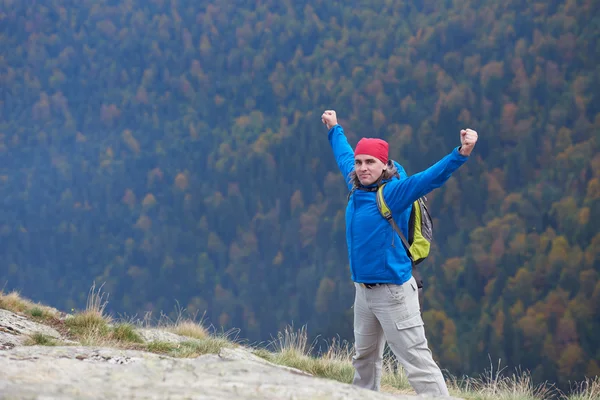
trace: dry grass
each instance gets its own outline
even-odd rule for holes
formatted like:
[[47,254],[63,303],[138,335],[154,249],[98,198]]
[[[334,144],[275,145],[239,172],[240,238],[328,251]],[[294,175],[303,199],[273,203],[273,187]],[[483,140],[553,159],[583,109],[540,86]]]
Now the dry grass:
[[[460,381],[452,377],[448,383],[450,395],[468,400],[546,400],[551,399],[574,400],[600,400],[600,378],[588,379],[576,387],[572,394],[566,395],[552,385],[546,384],[535,385],[529,373],[518,370],[508,376],[504,376],[505,369],[499,367],[494,370],[493,366],[478,378],[466,378]],[[311,355],[314,351],[314,345],[309,343],[305,327],[296,332],[289,326],[264,348],[255,350],[255,354],[273,363],[295,368],[317,376],[351,384],[354,371],[351,361],[353,350],[347,343],[340,344],[334,340],[326,352],[316,357]],[[388,348],[384,357],[381,386],[381,392],[397,394],[415,394],[402,367],[398,365]]]
[[180,343],[176,343],[164,341],[154,341],[146,345],[146,350],[154,353],[167,355],[172,357],[181,358],[193,358],[208,354],[219,354],[223,348],[231,348],[236,345],[224,337],[208,337],[204,339],[185,341]]
[[[181,307],[177,303],[176,316],[174,321],[164,314],[161,314],[157,325],[166,331],[179,335],[195,339],[207,339],[210,335],[209,330],[203,326],[203,318],[196,322],[196,316],[186,316],[187,313],[185,309]],[[145,322],[147,325],[150,321],[150,315],[145,316]]]
[[405,372],[401,365],[398,364],[392,354],[388,353],[384,357],[381,386],[382,391],[391,393],[410,394],[415,394],[414,390],[411,387]]
[[190,320],[181,320],[183,321],[178,321],[175,325],[167,327],[166,330],[175,334],[192,338],[199,339],[205,339],[209,337],[209,333],[207,329],[200,324]]
[[108,297],[103,291],[103,286],[97,288],[94,284],[89,292],[85,310],[76,314],[65,321],[66,326],[69,327],[71,335],[83,345],[88,346],[104,346],[131,349],[142,349],[157,353],[165,354],[175,357],[195,357],[205,354],[216,354],[224,347],[232,347],[235,343],[226,335],[222,336],[210,335],[207,329],[192,320],[183,317],[183,310],[179,310],[177,319],[172,323],[166,316],[162,315],[158,325],[164,330],[193,339],[182,343],[156,342],[146,344],[137,332],[135,322],[122,322],[116,323],[108,316],[104,315]]
[[103,315],[107,304],[109,295],[102,291],[104,284],[97,289],[96,288],[95,281],[92,285],[88,294],[85,312],[93,312],[98,314]]
[[459,381],[453,378],[449,385],[449,389],[452,395],[466,399],[479,400],[541,400],[557,398],[561,394],[560,391],[551,385],[545,384],[535,385],[528,371],[523,371],[517,370],[513,373],[507,376],[503,374],[505,368],[500,368],[500,364],[496,369],[491,365],[490,369],[477,378],[466,378]]
[[107,302],[105,295],[102,291],[102,286],[97,290],[94,283],[89,292],[85,310],[70,317],[65,320],[65,324],[69,329],[70,334],[84,345],[104,345],[111,342],[110,334],[111,330],[109,326],[111,322],[111,318],[103,315]]
[[127,344],[136,343],[144,343],[144,341],[138,333],[133,325],[129,323],[120,323],[111,328],[110,337],[113,340],[119,343]]
[[65,320],[65,324],[68,328],[71,336],[85,346],[102,346],[122,348],[136,348],[136,344],[142,344],[144,339],[137,333],[133,324],[126,322],[114,324],[111,318],[103,314],[106,308],[108,295],[102,291],[103,285],[98,288],[93,284],[89,292],[85,310],[70,317]]
[[[354,375],[354,369],[352,364],[353,348],[349,343],[333,339],[325,352],[315,352],[315,343],[309,344],[307,331],[305,326],[296,331],[289,325],[283,332],[278,333],[277,338],[271,341],[267,347],[272,350],[263,349],[255,351],[255,353],[273,363],[295,368],[323,378],[330,379],[346,383],[351,383]],[[397,365],[393,356],[388,353],[384,357],[381,386],[382,391],[390,393],[414,393],[402,368]]]
[[0,309],[4,309],[15,313],[26,314],[38,320],[43,320],[58,319],[60,315],[59,311],[53,308],[42,305],[31,301],[20,296],[18,292],[14,291],[10,293],[6,294],[0,291]]
[[83,311],[70,317],[65,320],[65,324],[70,330],[75,337],[79,337],[89,335],[95,335],[106,336],[109,331],[109,324],[110,320],[102,315],[94,311]]
[[[159,328],[191,339],[180,343],[158,341],[144,344],[133,322],[113,323],[112,319],[104,314],[108,296],[93,284],[90,290],[85,309],[65,319],[64,324],[69,336],[85,346],[101,346],[144,350],[181,358],[192,358],[207,354],[218,354],[223,348],[238,346],[234,330],[219,335],[209,332],[201,322],[195,322],[195,318],[184,318],[182,309],[174,322],[163,316],[159,324]],[[448,384],[451,395],[469,400],[545,400],[550,399],[573,400],[600,400],[600,377],[594,377],[574,385],[569,396],[548,384],[534,385],[529,372],[519,370],[504,376],[505,369],[492,367],[478,378],[449,379]],[[288,325],[266,348],[252,349],[255,354],[277,364],[299,369],[313,375],[351,384],[354,373],[352,364],[353,346],[333,340],[324,353],[315,351],[315,343],[309,343],[306,326],[297,331]],[[16,292],[5,294],[0,291],[0,308],[29,316],[35,320],[56,325],[60,317],[58,310],[35,303],[22,297]],[[382,374],[381,392],[403,394],[414,394],[403,369],[396,363],[392,354],[386,349]],[[63,344],[58,340],[37,332],[27,339],[26,344],[52,346]]]
[[306,327],[302,327],[298,332],[294,331],[292,327],[288,325],[283,332],[278,333],[277,338],[271,341],[268,346],[272,351],[265,349],[257,350],[255,354],[273,363],[298,369],[309,373],[313,375],[346,383],[351,383],[353,376],[353,369],[351,361],[352,355],[352,349],[349,345],[345,343],[341,345],[335,341],[329,346],[326,352],[317,357],[313,356],[314,350],[314,346],[308,343],[308,338]]
[[600,400],[600,377],[597,376],[592,378],[586,378],[583,382],[575,384],[571,395],[565,398],[569,400]]

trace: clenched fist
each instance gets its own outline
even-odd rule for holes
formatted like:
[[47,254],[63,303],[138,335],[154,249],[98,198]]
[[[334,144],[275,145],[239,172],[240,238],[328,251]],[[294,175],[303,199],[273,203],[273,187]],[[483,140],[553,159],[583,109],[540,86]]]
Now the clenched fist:
[[460,131],[460,136],[461,144],[460,153],[464,156],[469,156],[475,145],[478,139],[478,135],[477,132],[471,129],[464,129]]
[[336,112],[333,110],[326,110],[322,115],[321,119],[323,123],[327,126],[328,130],[332,128],[333,126],[337,125],[337,119]]

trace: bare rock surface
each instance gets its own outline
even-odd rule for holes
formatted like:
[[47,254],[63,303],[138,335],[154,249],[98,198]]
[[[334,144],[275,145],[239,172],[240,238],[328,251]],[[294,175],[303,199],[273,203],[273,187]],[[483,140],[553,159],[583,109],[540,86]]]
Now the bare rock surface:
[[158,342],[179,343],[189,341],[191,338],[183,336],[167,331],[153,328],[138,328],[136,331],[142,338],[146,342]]
[[312,375],[304,371],[295,368],[273,364],[266,360],[253,354],[249,351],[245,349],[239,348],[223,348],[220,353],[220,357],[226,359],[235,361],[236,360],[240,360],[251,361],[268,365],[272,366],[297,374],[308,376],[312,376]]
[[[315,377],[303,371],[274,364],[255,355],[252,349],[243,347],[223,348],[219,354],[206,355],[195,358],[175,358],[137,350],[123,350],[114,348],[81,346],[74,342],[67,346],[23,346],[25,339],[35,333],[41,333],[61,341],[67,341],[55,329],[29,320],[24,316],[0,309],[0,400],[26,399],[46,400],[63,399],[198,399],[215,400],[219,399],[252,400],[256,399],[277,400],[289,399],[378,400],[391,399],[402,400],[430,398],[424,396],[396,395],[374,392],[332,380]],[[138,332],[146,342],[163,341],[177,343],[193,339],[158,329],[139,328]]]
[[0,350],[12,348],[23,344],[26,339],[32,334],[39,333],[52,338],[63,341],[66,341],[57,330],[51,327],[32,321],[21,315],[2,309],[0,309]]
[[205,399],[209,400],[234,399],[238,400],[255,399],[348,399],[381,400],[385,399],[408,400],[416,396],[377,393],[334,381],[310,376],[253,359],[252,354],[239,357],[241,350],[227,351],[222,355],[208,355],[190,359],[173,358],[140,351],[73,346],[56,347],[30,346],[0,351],[0,399]]

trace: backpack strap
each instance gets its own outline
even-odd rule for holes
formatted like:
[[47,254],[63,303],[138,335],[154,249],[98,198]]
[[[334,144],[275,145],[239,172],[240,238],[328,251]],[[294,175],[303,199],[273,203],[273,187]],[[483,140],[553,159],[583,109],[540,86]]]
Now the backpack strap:
[[383,195],[383,188],[385,184],[378,187],[376,199],[378,208],[381,214],[392,226],[401,239],[407,252],[407,254],[411,260],[412,264],[414,262],[413,258],[410,252],[410,246],[406,238],[402,232],[393,218],[392,213],[385,201]]
[[410,246],[406,238],[402,232],[393,218],[392,213],[386,203],[384,199],[383,192],[383,187],[386,185],[384,184],[378,187],[376,198],[377,202],[377,206],[382,216],[388,221],[399,236],[403,243],[408,256],[411,262],[413,273],[419,289],[423,288],[423,284],[421,279],[415,268],[415,265],[412,254],[410,252]]

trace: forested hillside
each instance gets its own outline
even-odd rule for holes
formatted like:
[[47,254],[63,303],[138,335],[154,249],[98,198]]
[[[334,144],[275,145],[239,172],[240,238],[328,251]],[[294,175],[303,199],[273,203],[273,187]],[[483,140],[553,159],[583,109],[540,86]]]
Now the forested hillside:
[[173,311],[177,303],[219,327],[240,329],[239,337],[264,342],[287,324],[306,325],[311,336],[352,338],[353,287],[350,280],[344,232],[345,185],[336,167],[320,117],[323,109],[335,109],[352,145],[363,135],[389,140],[392,156],[412,175],[438,160],[459,144],[459,129],[469,127],[479,131],[479,142],[470,160],[445,185],[428,196],[436,233],[432,257],[421,266],[425,280],[424,317],[435,358],[453,374],[481,373],[492,361],[532,370],[534,378],[562,384],[600,374],[600,187],[600,12],[594,0],[545,1],[420,1],[170,0],[57,0],[35,1],[0,1],[0,280],[6,289],[18,289],[26,296],[62,309],[82,308],[91,283],[105,283],[111,312],[130,315]]

